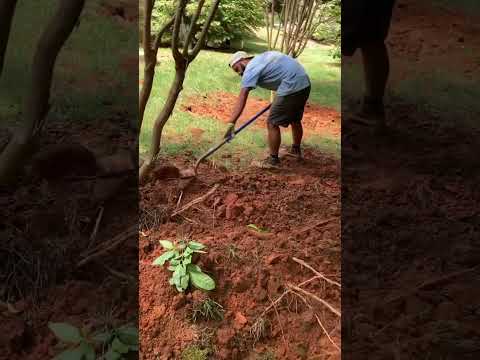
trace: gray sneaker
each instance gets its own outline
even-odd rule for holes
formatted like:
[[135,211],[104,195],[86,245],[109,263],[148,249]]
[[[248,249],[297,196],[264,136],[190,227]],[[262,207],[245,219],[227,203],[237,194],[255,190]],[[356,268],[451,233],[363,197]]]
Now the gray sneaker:
[[252,163],[253,166],[264,169],[276,169],[280,168],[280,162],[279,158],[275,159],[269,156],[265,159],[261,160],[254,160]]

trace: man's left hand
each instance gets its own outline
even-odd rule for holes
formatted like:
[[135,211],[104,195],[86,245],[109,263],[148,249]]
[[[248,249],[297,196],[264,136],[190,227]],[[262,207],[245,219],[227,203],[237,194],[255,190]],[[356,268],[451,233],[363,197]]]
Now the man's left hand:
[[229,123],[227,129],[227,130],[224,136],[224,139],[228,139],[228,138],[232,137],[233,134],[235,129],[235,124],[231,123]]

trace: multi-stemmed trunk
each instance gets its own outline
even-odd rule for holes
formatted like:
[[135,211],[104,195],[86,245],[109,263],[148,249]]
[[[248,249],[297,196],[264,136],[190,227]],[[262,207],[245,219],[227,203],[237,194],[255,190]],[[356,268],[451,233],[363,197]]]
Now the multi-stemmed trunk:
[[54,67],[58,54],[77,23],[84,6],[85,0],[61,0],[57,11],[47,26],[40,39],[33,60],[31,85],[24,104],[24,121],[21,128],[17,131],[0,155],[0,185],[6,185],[23,165],[30,153],[30,146],[33,140],[39,133],[43,126],[50,107],[50,93]]

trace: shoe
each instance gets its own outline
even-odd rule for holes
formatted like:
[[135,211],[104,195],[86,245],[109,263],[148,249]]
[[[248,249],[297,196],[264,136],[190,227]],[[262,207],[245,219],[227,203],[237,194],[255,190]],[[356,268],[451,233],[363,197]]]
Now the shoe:
[[291,157],[297,159],[298,161],[302,161],[303,159],[302,149],[296,148],[292,146],[293,147],[287,148],[282,148],[280,151],[280,155],[283,157]]
[[280,161],[277,157],[276,159],[270,156],[265,159],[261,160],[256,160],[252,162],[252,165],[258,168],[267,169],[276,169],[280,168]]
[[384,108],[382,104],[374,103],[369,103],[368,101],[364,101],[362,109],[351,116],[351,120],[360,124],[368,126],[373,126],[381,132],[381,130],[386,128],[386,119],[385,112]]

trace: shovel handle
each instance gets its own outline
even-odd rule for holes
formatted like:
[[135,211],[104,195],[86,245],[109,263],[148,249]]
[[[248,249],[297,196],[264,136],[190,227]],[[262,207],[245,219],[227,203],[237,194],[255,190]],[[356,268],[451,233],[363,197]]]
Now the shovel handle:
[[224,145],[232,140],[234,136],[240,132],[256,120],[267,111],[271,108],[271,104],[269,104],[269,105],[259,112],[246,122],[236,129],[230,137],[225,139],[220,143],[211,148],[203,155],[197,161],[194,168],[194,173],[196,177],[197,174],[197,170],[200,163],[215,152]]

